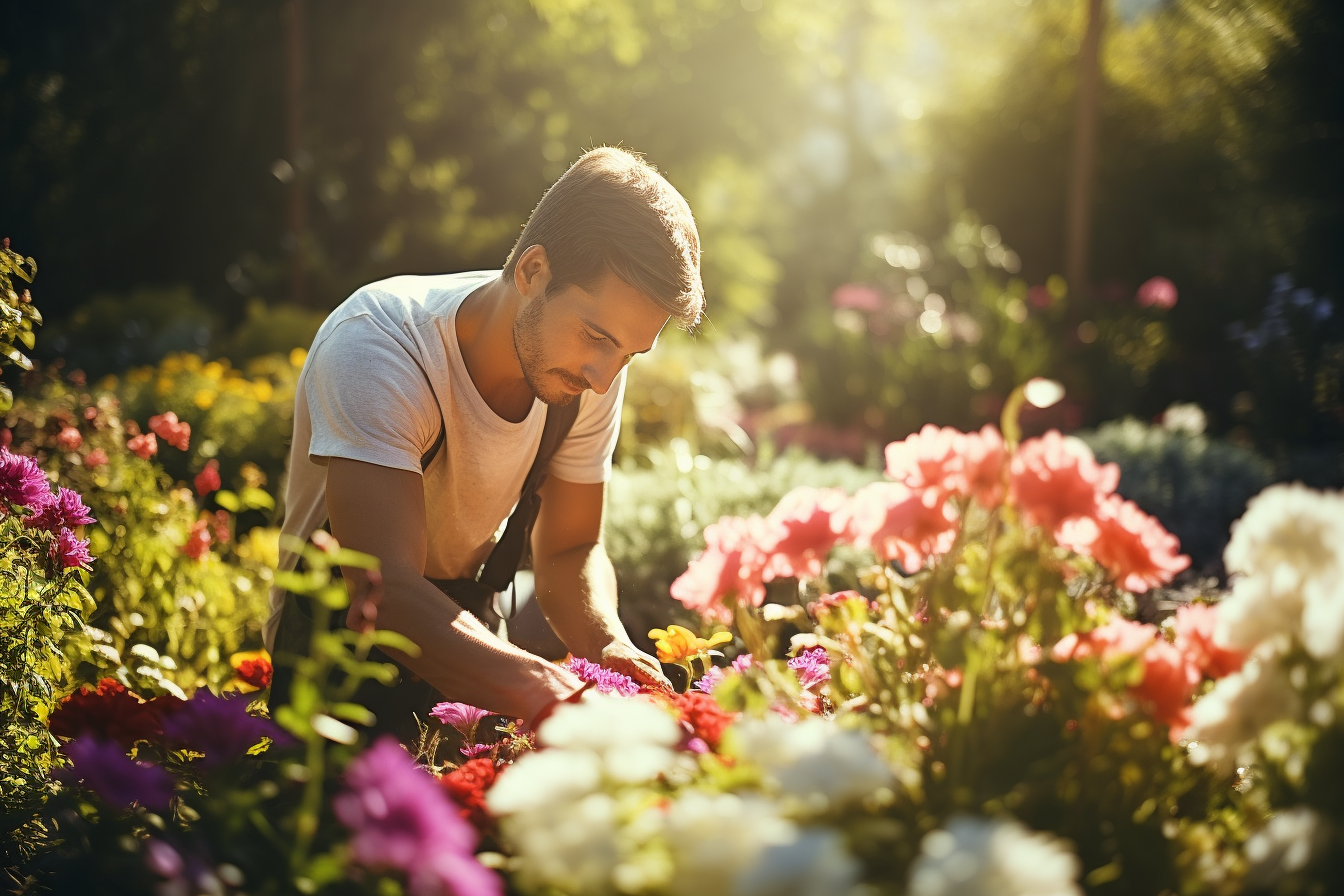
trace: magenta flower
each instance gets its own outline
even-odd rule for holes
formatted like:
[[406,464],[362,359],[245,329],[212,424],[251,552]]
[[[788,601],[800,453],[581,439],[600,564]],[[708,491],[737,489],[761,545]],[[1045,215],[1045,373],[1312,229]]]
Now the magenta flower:
[[1157,276],[1145,281],[1139,288],[1136,295],[1137,303],[1142,307],[1155,307],[1168,310],[1176,304],[1178,296],[1177,288],[1171,280],[1165,277]]
[[293,739],[271,720],[247,714],[248,698],[241,696],[221,697],[203,688],[196,691],[190,700],[175,709],[163,724],[165,740],[171,747],[187,749],[205,754],[199,764],[204,768],[212,768],[241,757],[267,737],[279,745],[291,743]]
[[723,669],[711,666],[703,676],[694,682],[693,687],[696,689],[705,693],[712,693],[715,687],[723,681],[725,677],[725,673]]
[[730,665],[731,670],[739,673],[743,673],[754,664],[754,659],[752,654],[748,653],[744,653],[735,658]]
[[52,561],[65,569],[78,567],[89,568],[93,562],[93,558],[88,549],[89,541],[78,539],[71,530],[63,528],[56,535],[49,549],[49,555]]
[[572,656],[566,664],[567,668],[582,680],[593,683],[600,693],[613,693],[629,697],[639,693],[639,685],[630,677],[587,660]]
[[349,789],[332,799],[334,815],[352,832],[349,847],[354,861],[373,870],[392,869],[406,872],[410,896],[438,896],[445,892],[458,896],[501,896],[503,889],[499,878],[477,862],[473,854],[477,839],[476,831],[463,817],[442,787],[415,764],[393,737],[385,736],[349,764],[344,775]]
[[95,522],[89,508],[84,504],[80,495],[71,489],[60,487],[53,499],[45,503],[33,514],[24,520],[24,524],[31,528],[53,532]]
[[459,748],[459,752],[465,757],[469,759],[477,758],[488,754],[494,748],[492,744],[479,743],[468,746]]
[[49,480],[33,458],[12,453],[6,448],[0,447],[0,513],[7,513],[12,505],[19,505],[38,511],[53,500]]
[[471,737],[481,719],[492,714],[488,711],[469,704],[454,702],[442,702],[435,705],[429,714],[443,724],[453,727],[465,737]]
[[136,804],[156,812],[165,812],[173,795],[174,785],[172,776],[159,766],[137,762],[129,758],[118,744],[95,737],[80,737],[64,745],[63,750],[73,765],[55,771],[52,777],[68,785],[81,784],[96,795],[111,808],[124,809]]
[[805,690],[829,680],[831,676],[829,658],[827,652],[824,648],[818,647],[807,650],[788,660],[787,664],[795,673],[800,683]]

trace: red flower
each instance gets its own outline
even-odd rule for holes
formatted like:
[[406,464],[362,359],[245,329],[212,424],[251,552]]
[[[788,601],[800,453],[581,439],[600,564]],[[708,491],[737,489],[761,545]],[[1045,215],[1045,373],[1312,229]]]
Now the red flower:
[[767,556],[762,576],[768,580],[791,577],[814,577],[821,575],[823,560],[839,538],[830,525],[832,514],[844,506],[847,496],[841,488],[820,489],[803,486],[795,489],[785,495],[765,520],[767,534],[758,547]]
[[1173,743],[1179,740],[1189,722],[1191,700],[1201,679],[1200,672],[1178,648],[1158,637],[1143,653],[1144,673],[1142,681],[1131,689],[1131,693],[1143,703],[1154,719],[1170,726],[1169,736]]
[[994,508],[1003,502],[1005,489],[1003,472],[1006,455],[1004,442],[997,428],[987,424],[978,432],[966,433],[962,444],[965,488],[985,508]]
[[1178,608],[1175,619],[1175,645],[1207,678],[1218,679],[1237,671],[1242,667],[1246,657],[1245,653],[1225,648],[1215,643],[1214,636],[1218,612],[1216,605],[1204,604],[1188,604]]
[[1086,445],[1077,439],[1064,437],[1055,429],[1041,437],[1024,441],[1013,458],[1010,469],[1011,499],[1022,509],[1029,522],[1054,532],[1063,521],[1074,517],[1094,515],[1101,502],[1115,490],[1119,480],[1119,468],[1115,463],[1099,465]]
[[242,660],[236,668],[237,677],[242,681],[260,690],[270,687],[273,675],[273,668],[271,663],[263,658]]
[[206,462],[205,466],[194,478],[194,485],[198,495],[203,497],[221,488],[222,484],[219,472],[219,464],[217,460],[211,459]]
[[208,554],[212,541],[208,519],[198,519],[193,525],[186,542],[182,548],[183,554],[195,560],[203,561]]
[[77,428],[67,425],[62,428],[55,438],[56,446],[63,451],[75,451],[82,445],[83,439],[81,434]]
[[170,410],[162,414],[151,417],[149,421],[149,427],[151,431],[170,445],[180,450],[184,451],[188,449],[191,430],[190,424],[179,421],[175,413]]
[[671,585],[670,594],[688,608],[697,610],[706,618],[727,623],[732,622],[732,613],[723,603],[725,598],[734,595],[740,600],[759,607],[764,600],[762,576],[765,559],[757,544],[764,533],[764,521],[758,515],[750,518],[725,517],[705,528],[706,548]]
[[1170,581],[1176,574],[1190,565],[1189,557],[1178,553],[1180,541],[1162,527],[1159,521],[1143,512],[1132,502],[1123,500],[1117,495],[1110,495],[1095,509],[1095,515],[1067,521],[1061,524],[1057,533],[1058,542],[1063,546],[1094,558],[1106,568],[1125,589],[1140,593]]
[[127,441],[126,445],[128,449],[143,459],[147,459],[157,453],[157,439],[154,433],[138,434]]
[[487,833],[493,828],[493,820],[486,807],[485,800],[486,793],[494,784],[498,774],[493,760],[486,758],[475,758],[467,761],[440,779],[442,785],[459,805],[461,817],[470,822],[482,833]]
[[84,458],[83,462],[85,467],[92,469],[106,465],[110,461],[104,449],[98,448],[89,452]]
[[954,541],[957,524],[950,507],[937,490],[930,489],[920,494],[899,483],[876,482],[861,488],[842,511],[835,514],[833,525],[857,546],[872,548],[882,560],[897,560],[905,570],[912,571],[921,568],[929,557],[946,552]]
[[161,703],[145,702],[114,679],[104,677],[93,692],[84,687],[63,699],[48,719],[48,727],[53,735],[66,738],[73,738],[88,734],[115,741],[128,750],[139,740],[157,740],[162,733]]
[[730,712],[719,705],[710,694],[700,691],[691,691],[683,694],[673,694],[672,700],[679,713],[684,726],[690,729],[691,735],[701,739],[712,748],[717,749],[723,733],[737,718],[737,714]]

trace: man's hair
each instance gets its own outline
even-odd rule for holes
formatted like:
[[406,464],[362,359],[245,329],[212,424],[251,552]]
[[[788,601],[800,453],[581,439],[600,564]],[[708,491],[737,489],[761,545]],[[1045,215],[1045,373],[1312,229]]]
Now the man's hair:
[[690,208],[682,196],[650,165],[633,153],[616,147],[601,147],[586,152],[546,192],[530,216],[504,267],[505,278],[512,278],[519,256],[534,244],[546,249],[551,275],[548,294],[572,284],[589,290],[608,272],[651,299],[690,330],[698,324],[704,307],[699,238]]

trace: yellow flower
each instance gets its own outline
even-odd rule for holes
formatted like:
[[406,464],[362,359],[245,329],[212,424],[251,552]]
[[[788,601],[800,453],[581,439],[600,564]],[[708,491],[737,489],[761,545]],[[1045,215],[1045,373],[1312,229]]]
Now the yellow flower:
[[289,355],[289,361],[292,367],[297,368],[301,368],[306,360],[307,354],[307,350],[302,348],[293,348]]
[[208,389],[201,389],[196,391],[193,397],[193,401],[196,406],[203,410],[207,410],[214,404],[217,394],[214,390]]
[[700,638],[686,628],[674,624],[665,629],[653,629],[647,635],[655,641],[659,661],[665,663],[684,663],[695,657],[706,654],[715,647],[732,641],[732,635],[727,632],[719,632],[706,639]]

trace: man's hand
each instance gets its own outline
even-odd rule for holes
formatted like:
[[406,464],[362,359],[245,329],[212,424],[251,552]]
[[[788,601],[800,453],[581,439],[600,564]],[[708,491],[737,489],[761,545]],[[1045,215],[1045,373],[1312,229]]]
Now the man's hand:
[[627,641],[612,641],[602,651],[599,662],[602,666],[630,677],[637,682],[656,688],[671,691],[672,685],[662,672],[660,665],[655,658],[640,651]]

